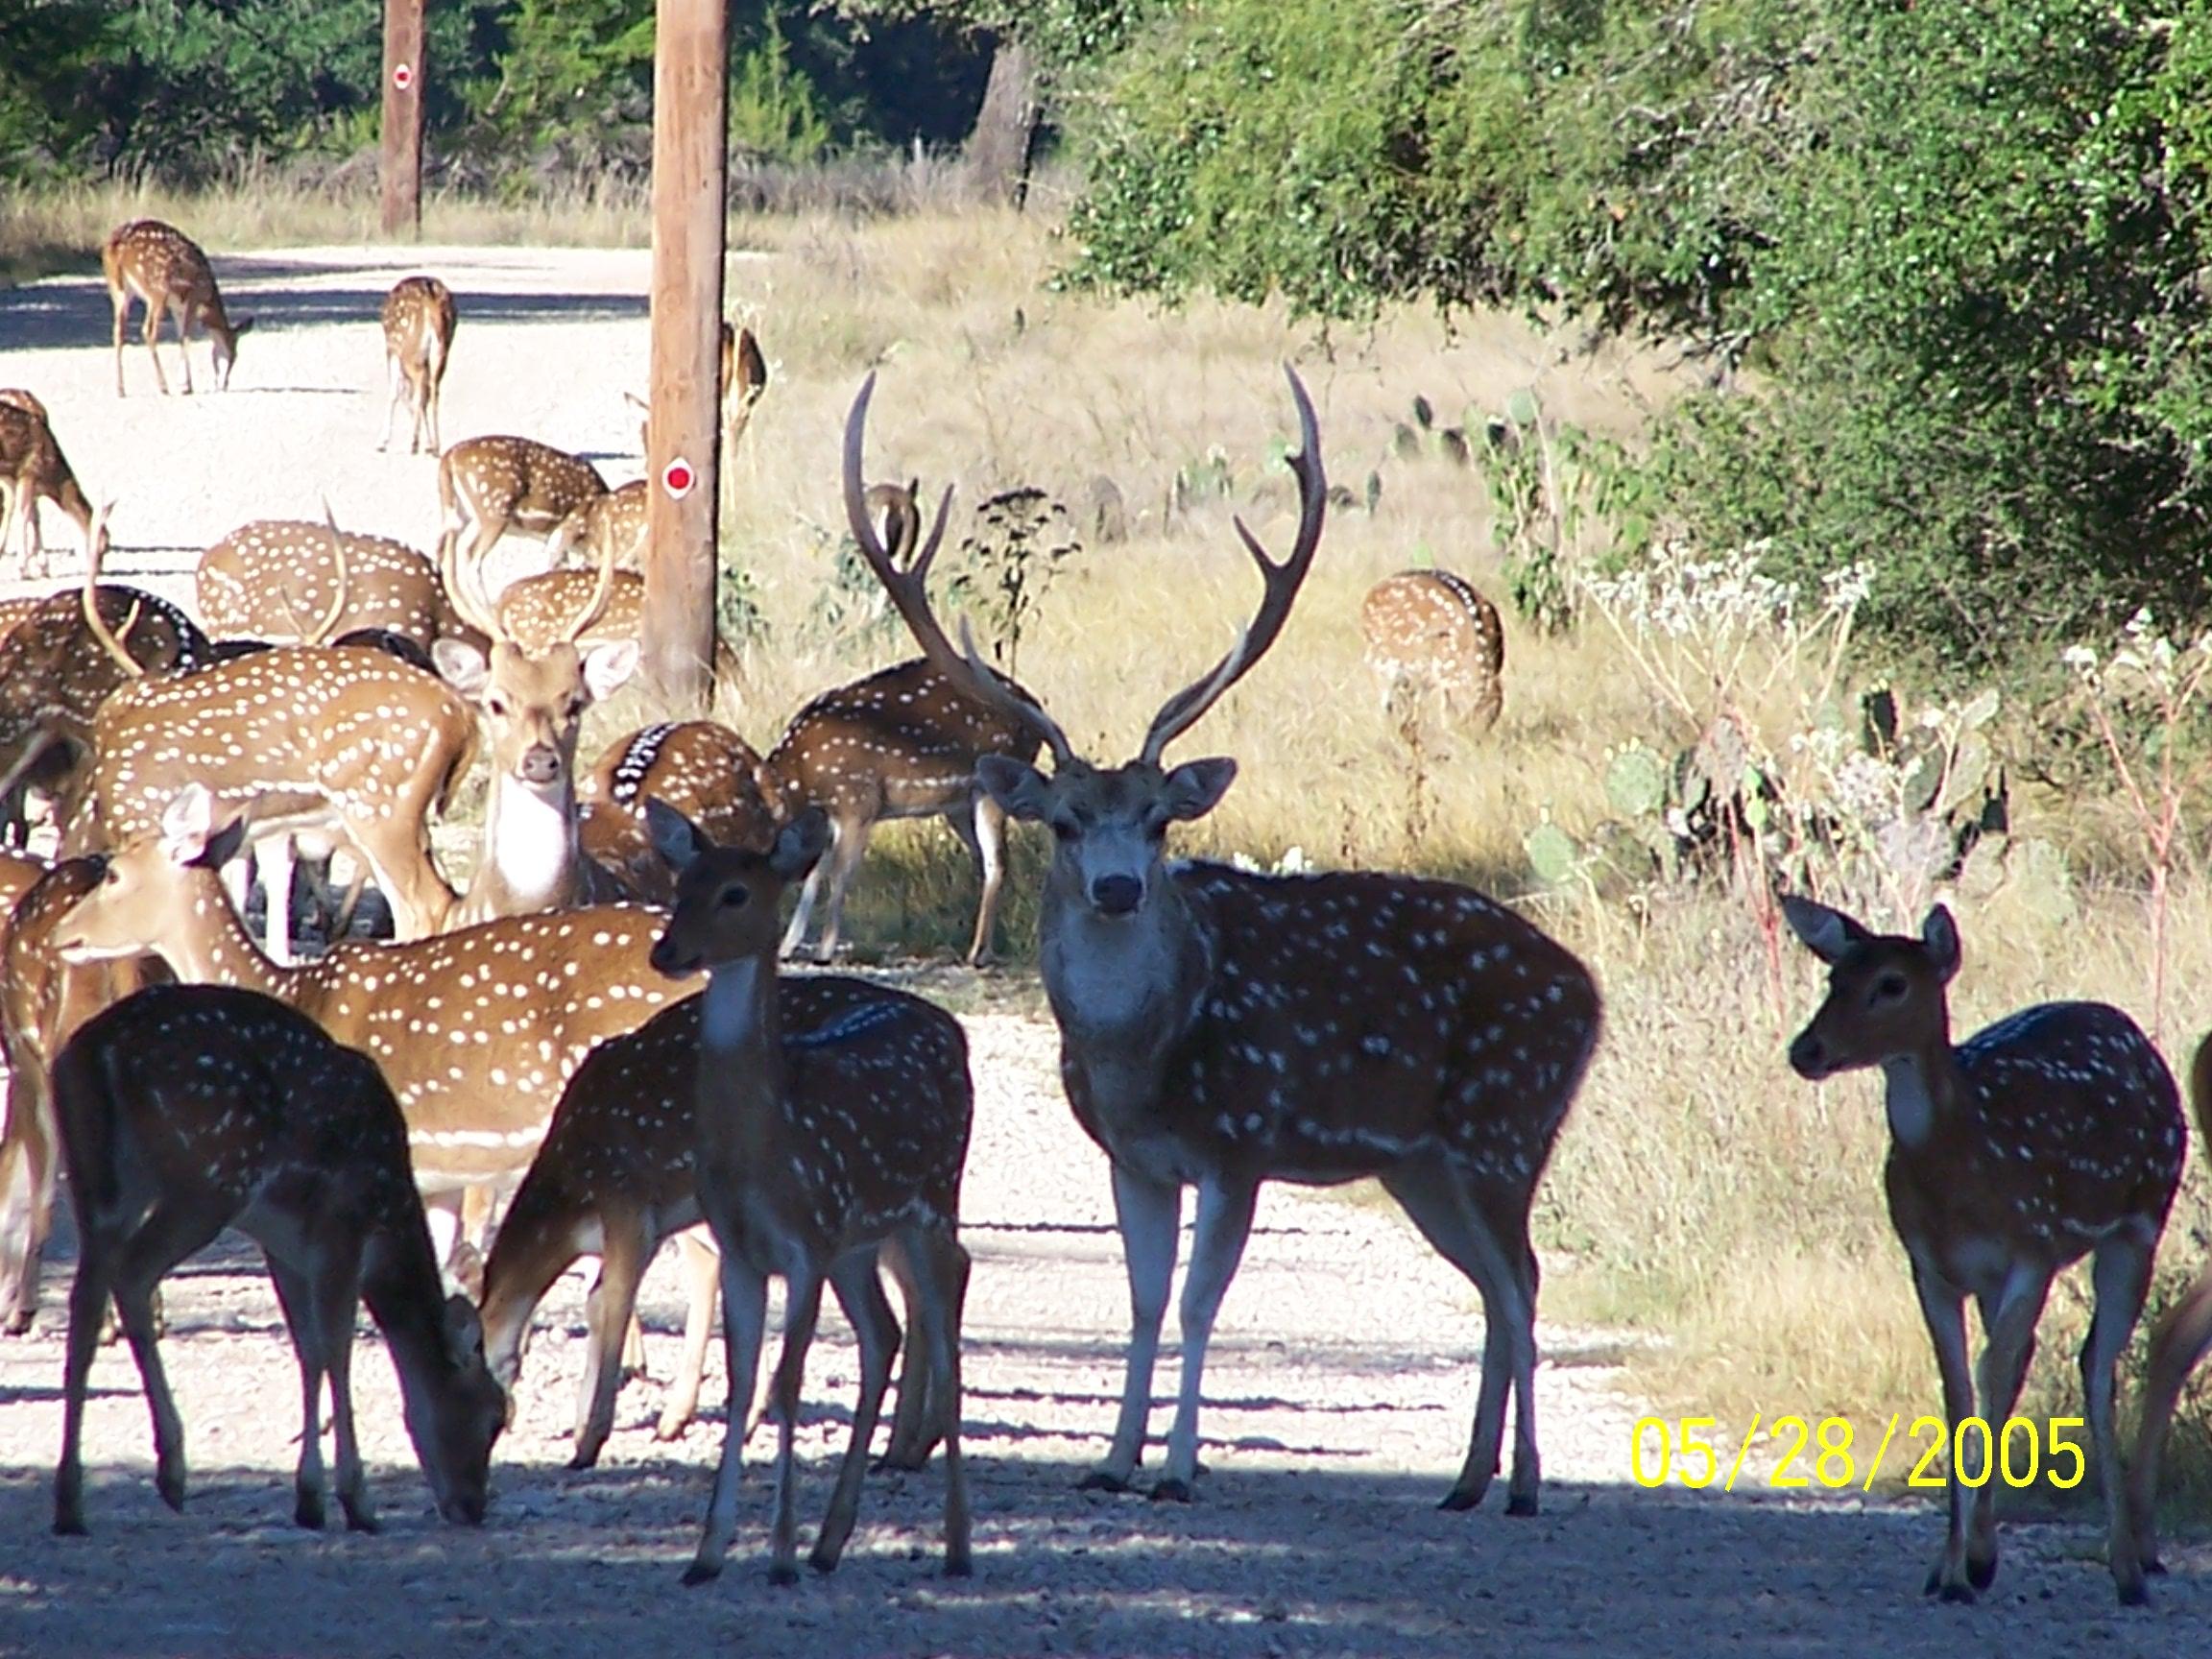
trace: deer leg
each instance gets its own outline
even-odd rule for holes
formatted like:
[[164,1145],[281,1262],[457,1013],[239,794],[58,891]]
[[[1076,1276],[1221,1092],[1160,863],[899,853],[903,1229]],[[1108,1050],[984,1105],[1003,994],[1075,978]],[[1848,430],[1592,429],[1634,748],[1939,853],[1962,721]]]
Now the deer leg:
[[174,305],[184,395],[189,396],[194,393],[190,371],[189,330],[192,320],[192,311],[188,302],[179,299]]
[[578,1411],[570,1469],[593,1468],[612,1428],[622,1373],[618,1358],[625,1329],[632,1323],[639,1284],[654,1243],[641,1235],[643,1216],[635,1214],[604,1218],[600,1274],[587,1296],[588,1342],[578,1399]]
[[811,1262],[803,1259],[793,1262],[786,1275],[784,1335],[772,1384],[772,1400],[777,1418],[778,1446],[772,1505],[770,1582],[781,1586],[797,1583],[795,1436],[800,1407],[805,1362],[818,1321],[823,1281]]
[[295,853],[293,838],[284,832],[265,837],[251,847],[261,877],[265,899],[265,937],[271,961],[285,968],[296,964],[292,942],[292,894]]
[[[1947,1435],[1954,1451],[1958,1443],[1958,1426],[1974,1413],[1974,1386],[1968,1364],[1963,1298],[1956,1288],[1936,1279],[1916,1259],[1913,1263],[1914,1284],[1940,1371]],[[1945,1546],[1925,1585],[1925,1592],[1948,1601],[1971,1602],[1976,1595],[1967,1575],[1966,1553],[1968,1488],[1960,1481],[1955,1460],[1948,1482],[1949,1517]]]
[[389,392],[386,421],[383,433],[375,446],[380,453],[388,450],[398,407],[403,396],[407,396],[412,403],[411,389],[400,359],[397,355],[388,353],[387,361]]
[[979,791],[972,804],[971,821],[966,838],[972,847],[980,884],[974,934],[966,959],[971,966],[981,965],[991,953],[994,926],[1002,885],[1005,810],[987,794]]
[[943,1424],[947,1491],[945,1518],[945,1575],[962,1577],[972,1574],[971,1519],[961,1441],[962,1393],[959,1338],[970,1263],[969,1254],[947,1228],[908,1229],[904,1244],[915,1262],[917,1300],[910,1322],[921,1329],[927,1352],[932,1408]]
[[882,1287],[874,1251],[856,1251],[842,1258],[830,1269],[830,1280],[855,1335],[859,1357],[859,1388],[848,1444],[826,1516],[808,1561],[810,1566],[823,1574],[834,1569],[853,1529],[870,1449],[901,1333]]
[[1156,1500],[1189,1502],[1197,1473],[1197,1427],[1206,1353],[1219,1306],[1238,1269],[1250,1230],[1257,1194],[1256,1187],[1209,1179],[1199,1183],[1195,1210],[1193,1245],[1180,1304],[1182,1357],[1178,1402],[1162,1476],[1150,1495]]
[[[804,881],[793,914],[780,946],[780,955],[786,959],[795,957],[802,950],[817,896],[825,879],[828,856],[818,860]],[[842,826],[832,823],[833,843],[843,838]]]
[[687,1289],[684,1348],[679,1372],[655,1430],[656,1438],[664,1441],[677,1439],[695,1417],[711,1327],[719,1259],[709,1232],[695,1226],[678,1235],[679,1250]]
[[[924,1468],[943,1432],[939,1417],[942,1404],[929,1398],[926,1347],[914,1325],[922,1292],[914,1264],[899,1235],[894,1234],[878,1247],[878,1265],[897,1283],[913,1339],[906,1342],[900,1361],[897,1404],[889,1440],[876,1468],[914,1471]],[[960,1288],[965,1289],[965,1269]]]
[[[1986,1339],[1978,1370],[1981,1410],[1988,1429],[1988,1459],[1983,1482],[1973,1495],[1966,1561],[1969,1581],[1976,1590],[1986,1589],[1995,1578],[1999,1555],[1994,1503],[2001,1437],[2016,1403],[2036,1346],[2034,1333],[2048,1295],[2051,1276],[2017,1266],[2008,1276],[1997,1298],[1981,1302]],[[2109,1374],[2107,1370],[2107,1426],[2109,1430]],[[2109,1440],[2098,1447],[2101,1457]],[[2095,1395],[2089,1401],[2094,1414]]]
[[25,1334],[34,1322],[38,1296],[42,1248],[50,1232],[55,1175],[53,1113],[44,1064],[11,1044],[7,1127],[0,1141],[0,1321],[6,1334]]
[[871,828],[865,819],[847,820],[836,823],[831,848],[822,862],[830,866],[827,881],[829,891],[823,931],[813,952],[817,966],[831,963],[841,934],[842,915],[847,893],[863,857]]
[[424,384],[420,397],[422,422],[426,430],[429,454],[436,455],[442,452],[438,414],[444,366],[443,349],[433,348],[433,352],[426,361],[424,371]]
[[123,359],[130,298],[127,290],[111,292],[110,297],[113,313],[113,350],[116,393],[119,398],[126,396]]
[[295,1524],[318,1531],[325,1526],[325,1475],[320,1445],[321,1434],[320,1405],[325,1374],[325,1345],[315,1298],[305,1276],[266,1249],[263,1254],[290,1334],[301,1374],[302,1406],[301,1448],[296,1477]]
[[2131,1530],[2144,1570],[2152,1573],[2164,1572],[2158,1550],[2155,1504],[2160,1462],[2174,1414],[2191,1373],[2212,1350],[2212,1269],[2206,1269],[2163,1317],[2152,1336],[2141,1406],[2141,1423],[2128,1479]]
[[158,387],[162,396],[169,395],[165,374],[159,361],[156,342],[159,325],[165,314],[166,306],[150,298],[146,301],[146,310],[142,340],[154,364]]
[[707,1582],[719,1575],[735,1529],[735,1509],[743,1446],[750,1419],[766,1318],[766,1277],[726,1245],[734,1231],[717,1216],[715,1223],[716,1243],[722,1244],[721,1276],[729,1387],[724,1440],[709,1505],[695,1556],[682,1581],[688,1586]]
[[2096,1310],[2080,1354],[2081,1375],[2088,1417],[2107,1515],[2109,1567],[2120,1601],[2126,1605],[2144,1605],[2150,1597],[2144,1579],[2144,1559],[2130,1523],[2125,1469],[2120,1456],[2114,1426],[2114,1367],[2139,1318],[2148,1291],[2156,1238],[2125,1231],[2097,1246],[2091,1266]]
[[215,1238],[228,1217],[159,1201],[123,1245],[114,1279],[114,1302],[142,1381],[152,1419],[156,1452],[156,1488],[165,1503],[175,1511],[182,1509],[186,1481],[182,1425],[158,1355],[154,1295],[161,1277],[176,1263]]
[[1123,1242],[1131,1303],[1131,1326],[1123,1391],[1115,1433],[1105,1460],[1082,1479],[1080,1489],[1125,1491],[1141,1455],[1146,1432],[1151,1381],[1179,1243],[1180,1188],[1172,1184],[1161,1183],[1117,1164],[1112,1175],[1118,1228]]
[[61,1450],[56,1476],[53,1531],[60,1535],[84,1535],[87,1530],[83,1512],[82,1423],[90,1367],[97,1351],[110,1295],[112,1278],[109,1270],[118,1242],[111,1235],[88,1225],[83,1228],[77,1273],[71,1288],[64,1373],[64,1412]]

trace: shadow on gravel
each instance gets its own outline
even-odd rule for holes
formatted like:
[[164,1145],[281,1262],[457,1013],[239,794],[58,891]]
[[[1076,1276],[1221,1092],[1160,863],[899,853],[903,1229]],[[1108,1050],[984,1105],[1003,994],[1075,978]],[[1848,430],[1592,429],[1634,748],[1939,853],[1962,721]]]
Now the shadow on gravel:
[[[748,1481],[730,1566],[713,1585],[681,1588],[708,1482],[704,1455],[575,1473],[504,1465],[490,1524],[479,1532],[436,1526],[411,1471],[379,1467],[372,1479],[388,1529],[379,1537],[307,1534],[289,1527],[289,1479],[276,1471],[201,1471],[182,1516],[163,1511],[144,1475],[96,1474],[87,1499],[92,1539],[52,1539],[44,1473],[0,1471],[0,1534],[10,1541],[0,1590],[0,1649],[44,1655],[426,1654],[493,1651],[548,1656],[691,1650],[708,1641],[760,1654],[1464,1654],[1483,1641],[1547,1656],[1630,1653],[1911,1654],[2189,1651],[2212,1615],[2212,1578],[2200,1559],[2159,1582],[2150,1610],[2120,1612],[2080,1526],[2060,1529],[2061,1556],[2014,1533],[1998,1587],[1973,1609],[1926,1605],[1916,1591],[1937,1527],[1931,1513],[1794,1506],[1615,1487],[1550,1486],[1542,1517],[1508,1520],[1497,1493],[1474,1515],[1438,1513],[1436,1481],[1344,1471],[1212,1472],[1190,1505],[1077,1491],[1074,1464],[971,1456],[977,1574],[961,1582],[937,1575],[940,1474],[872,1479],[852,1550],[836,1574],[776,1589],[764,1581],[765,1482]],[[804,1544],[828,1494],[829,1467],[807,1467],[800,1498]]]

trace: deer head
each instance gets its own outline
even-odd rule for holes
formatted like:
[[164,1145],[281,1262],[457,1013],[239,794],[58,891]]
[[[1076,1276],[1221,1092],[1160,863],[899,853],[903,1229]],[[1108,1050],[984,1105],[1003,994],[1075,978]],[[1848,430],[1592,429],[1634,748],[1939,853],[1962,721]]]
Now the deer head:
[[1920,938],[1876,935],[1844,913],[1793,895],[1782,900],[1786,919],[1802,943],[1831,968],[1828,997],[1789,1048],[1791,1067],[1802,1076],[1815,1082],[1840,1072],[1931,1052],[1949,1045],[1946,986],[1959,971],[1962,949],[1949,909],[1936,904],[1924,919]]
[[648,828],[656,850],[677,875],[676,900],[668,923],[650,954],[653,967],[671,977],[745,959],[773,963],[780,932],[779,903],[787,885],[804,878],[829,847],[830,829],[827,813],[811,805],[781,828],[767,852],[714,845],[685,815],[654,796],[645,802]]

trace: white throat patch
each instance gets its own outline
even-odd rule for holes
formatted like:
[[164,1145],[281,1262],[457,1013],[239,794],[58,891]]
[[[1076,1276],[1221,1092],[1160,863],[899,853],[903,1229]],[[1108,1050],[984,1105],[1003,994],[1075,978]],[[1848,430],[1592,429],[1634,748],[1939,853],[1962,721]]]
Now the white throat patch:
[[760,963],[748,958],[710,967],[708,986],[702,994],[701,1041],[702,1049],[720,1052],[737,1049],[757,1036],[757,993]]
[[510,891],[524,896],[550,895],[567,878],[574,854],[570,816],[562,802],[547,801],[531,787],[503,777],[497,781],[498,797],[492,822],[496,833],[490,851],[496,859],[498,874]]

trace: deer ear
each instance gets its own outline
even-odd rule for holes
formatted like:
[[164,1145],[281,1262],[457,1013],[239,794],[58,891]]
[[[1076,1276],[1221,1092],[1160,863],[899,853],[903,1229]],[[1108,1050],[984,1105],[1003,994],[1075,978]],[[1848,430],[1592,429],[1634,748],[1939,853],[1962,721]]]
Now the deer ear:
[[473,645],[460,639],[442,637],[433,642],[432,659],[440,676],[464,696],[473,699],[480,695],[489,680],[490,669],[486,656]]
[[1800,941],[1821,960],[1833,965],[1854,945],[1871,937],[1862,926],[1841,912],[1799,896],[1790,895],[1781,900],[1785,918]]
[[583,668],[585,683],[594,702],[604,701],[630,679],[637,669],[641,659],[641,643],[635,638],[600,644],[586,654]]
[[1169,820],[1189,821],[1203,817],[1216,805],[1237,775],[1237,761],[1227,757],[1209,757],[1178,765],[1166,775],[1163,805]]
[[1953,917],[1946,906],[1936,903],[1924,919],[1921,931],[1922,942],[1941,979],[1947,983],[1958,972],[1962,952],[1960,940]]
[[708,842],[696,825],[682,812],[656,796],[648,796],[644,802],[648,832],[655,850],[665,863],[679,876],[683,875],[707,848]]
[[779,831],[768,855],[770,867],[785,883],[796,879],[810,870],[828,849],[831,836],[829,816],[819,805],[810,805]]
[[989,754],[977,757],[975,775],[983,790],[1011,817],[1019,821],[1038,822],[1046,816],[1048,783],[1042,774],[1025,762],[1007,756]]
[[213,828],[214,801],[204,784],[191,781],[179,790],[163,811],[159,825],[163,854],[172,863],[184,867],[201,857]]

